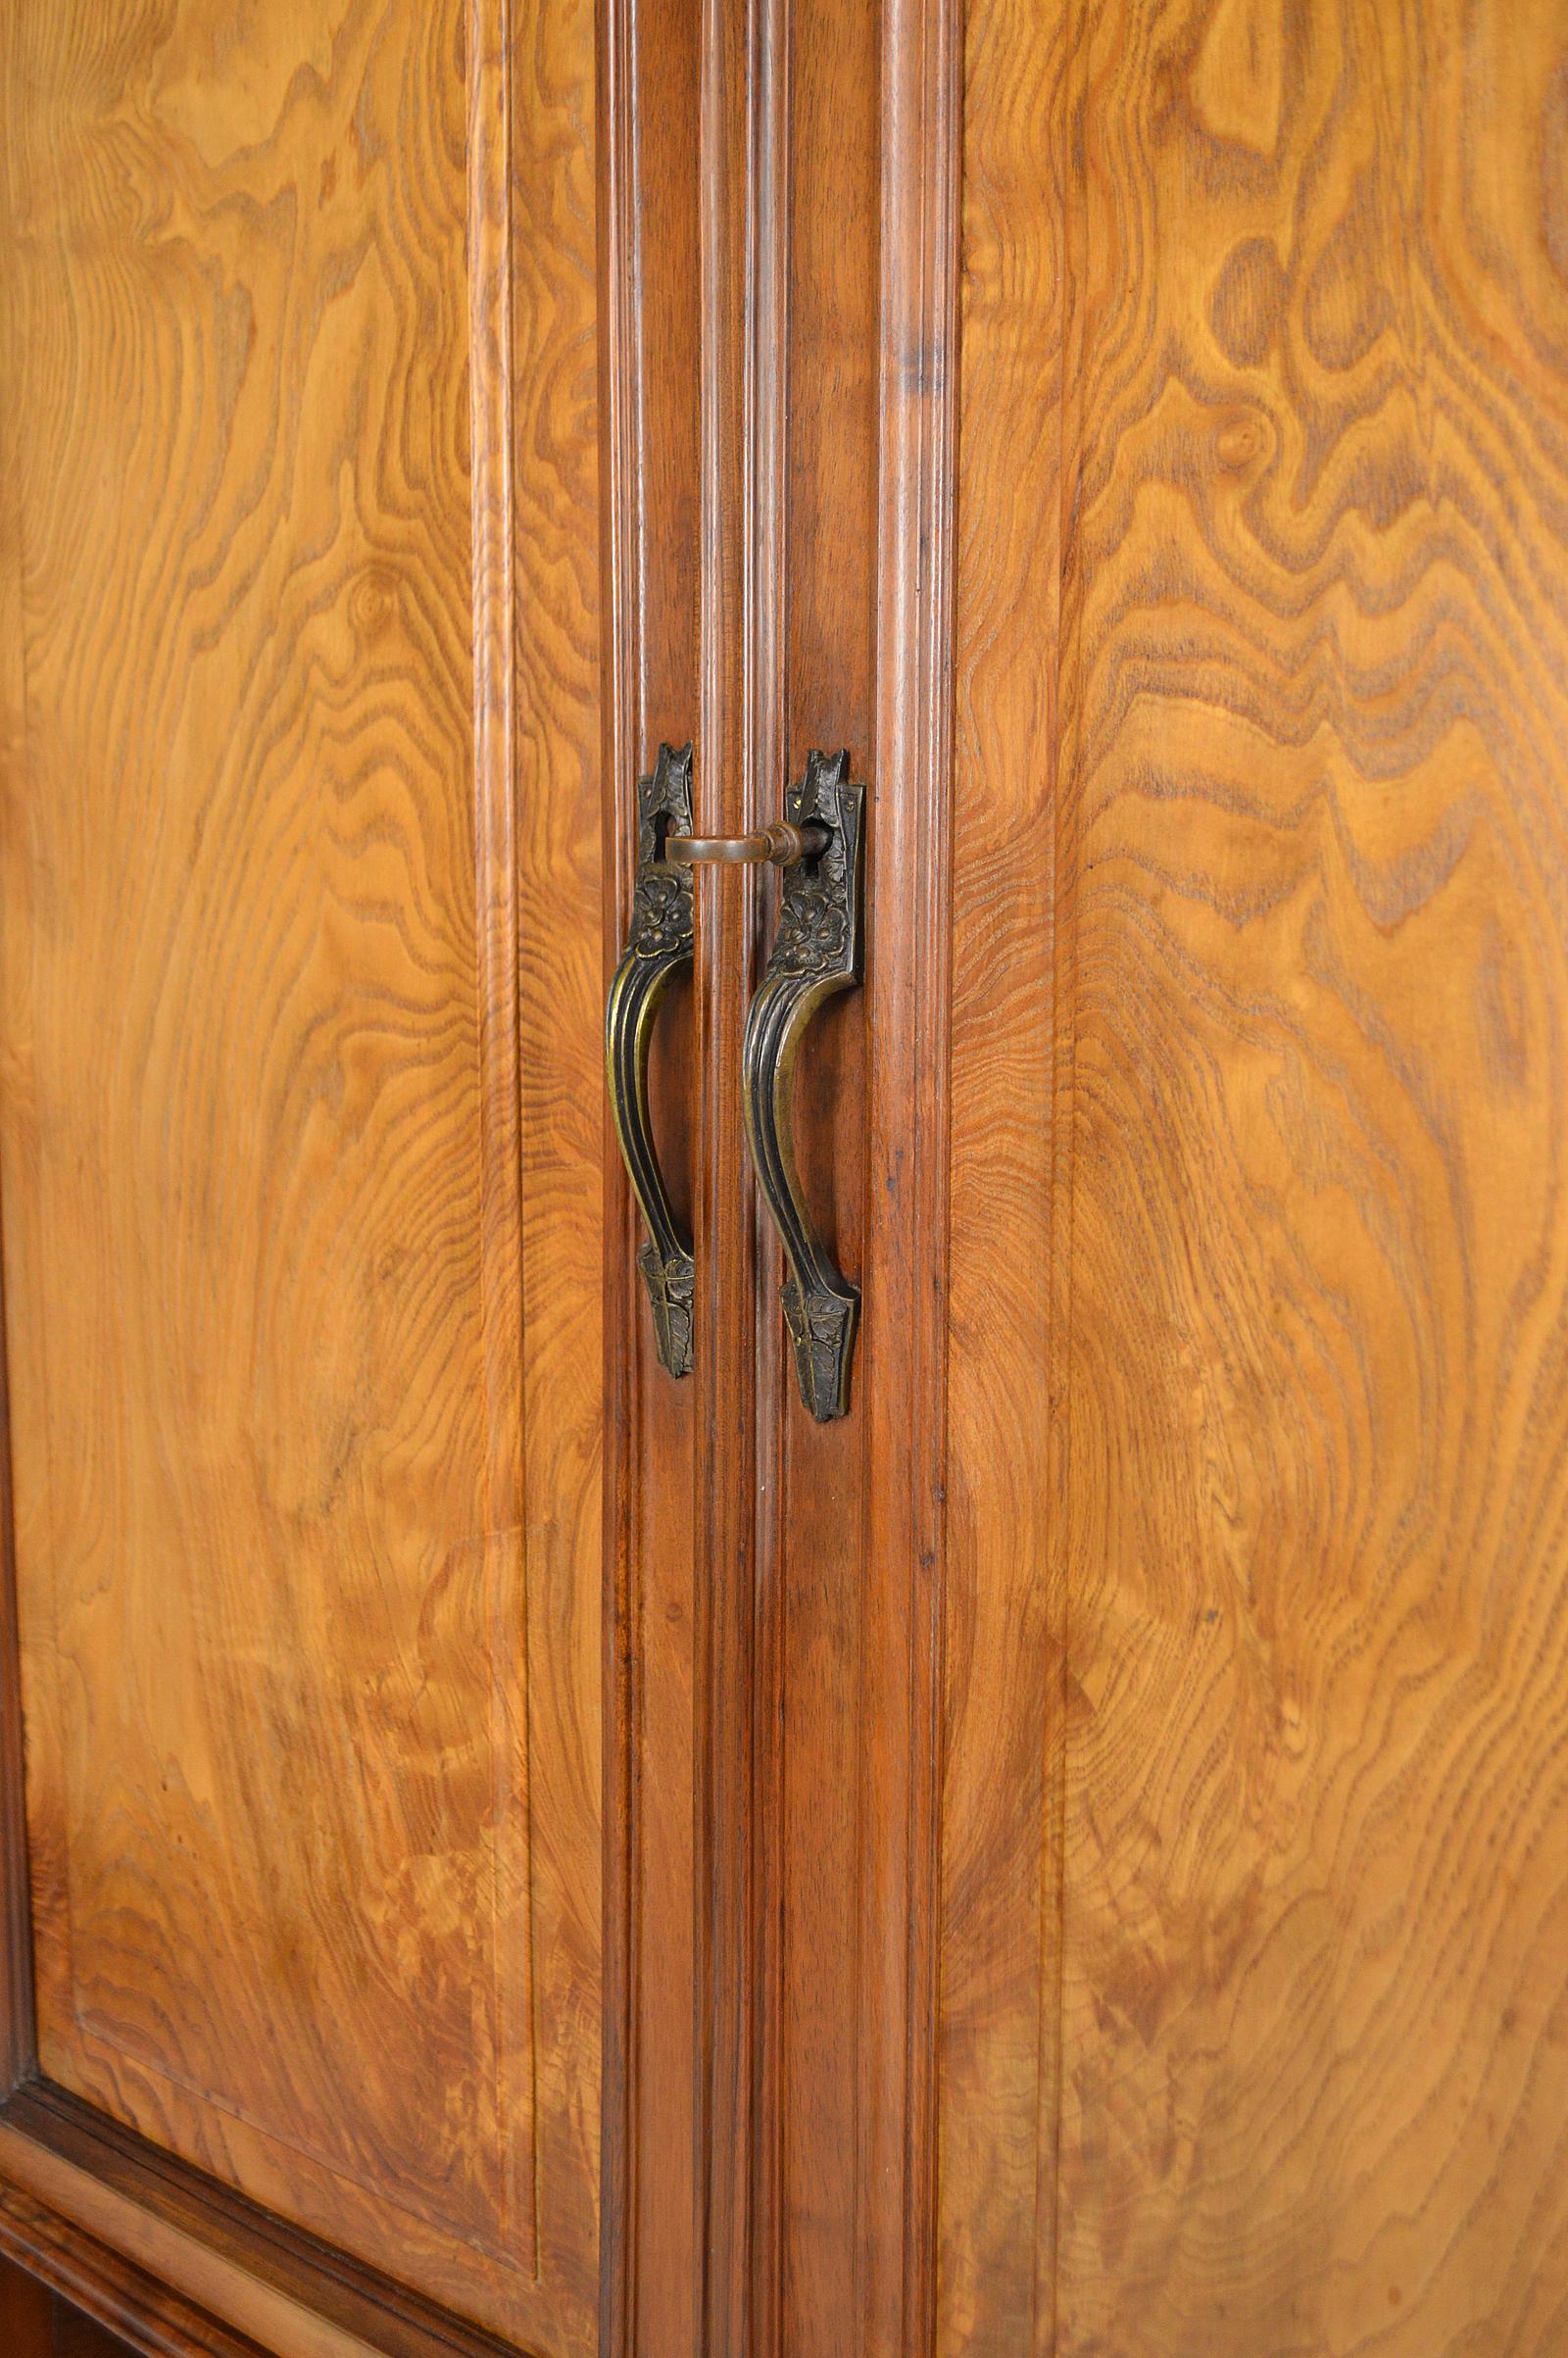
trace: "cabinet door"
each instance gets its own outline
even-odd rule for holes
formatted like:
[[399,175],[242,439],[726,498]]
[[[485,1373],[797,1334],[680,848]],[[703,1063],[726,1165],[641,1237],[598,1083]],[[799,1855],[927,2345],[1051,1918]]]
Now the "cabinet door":
[[581,5],[503,0],[17,0],[0,30],[6,134],[0,634],[4,1281],[25,1807],[12,1827],[13,2094],[0,2119],[4,2176],[236,2320],[267,2348],[464,2345],[446,2308],[547,2352],[596,2344],[601,1984],[602,972],[593,22]]
[[1568,325],[1564,196],[1568,19],[1548,0],[974,4],[968,10],[957,606],[953,1204],[940,2199],[942,2350],[1114,2358],[1556,2358],[1568,2333]]

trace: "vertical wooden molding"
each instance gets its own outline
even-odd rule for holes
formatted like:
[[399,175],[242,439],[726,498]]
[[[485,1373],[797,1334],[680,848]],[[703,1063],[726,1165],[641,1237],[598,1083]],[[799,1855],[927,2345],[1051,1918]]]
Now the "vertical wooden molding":
[[24,1777],[24,1762],[10,1440],[10,1413],[3,1277],[0,1277],[0,1936],[4,1941],[3,1981],[0,1985],[0,2094],[8,2095],[36,2072],[36,2057]]
[[[922,2350],[931,2340],[937,1727],[945,1309],[947,940],[944,884],[951,776],[949,695],[958,72],[956,0],[896,0],[884,22],[879,640],[872,927],[865,1008],[872,1062],[865,1264],[868,1320],[888,1339],[864,1384],[868,1583],[863,1640],[859,2042],[857,2237],[862,2281],[846,2289],[865,2350]],[[749,873],[700,879],[696,995],[696,1454],[691,1520],[701,1557],[694,1664],[698,2289],[697,2345],[707,2358],[773,2358],[779,2341],[781,2207],[806,2193],[785,2170],[780,1925],[789,1864],[780,1851],[782,1603],[774,1515],[783,1429],[773,1255],[761,1234],[739,1124],[738,1042],[758,966],[763,897]],[[696,795],[705,831],[740,831],[776,812],[784,772],[786,292],[789,227],[789,18],[784,0],[704,1],[698,106],[700,569]],[[636,139],[651,132],[636,96],[634,0],[606,0],[602,83],[606,336],[607,780],[625,780],[640,753],[633,684],[645,669],[637,528],[640,311],[645,279],[636,255]],[[619,1476],[606,1672],[620,1730],[611,1747],[609,1904],[612,1925],[636,1919],[635,1625],[630,1369],[612,1345],[609,1374]],[[606,2347],[630,2349],[638,2260],[615,2225],[635,2216],[636,2068],[623,2029],[636,2019],[636,1953],[616,1937],[607,1967]],[[625,1322],[629,1240],[616,1233],[607,1273],[612,1333]]]
[[[603,2349],[683,2348],[697,2335],[700,2148],[696,2126],[694,1654],[703,1641],[696,1567],[708,1559],[710,1536],[694,1512],[694,1451],[705,1400],[700,1376],[674,1383],[658,1364],[635,1259],[638,1227],[607,1108],[605,1267],[605,1950],[602,2244]],[[699,202],[693,129],[698,108],[701,20],[686,0],[598,0],[603,788],[606,988],[632,902],[632,785],[653,765],[660,742],[698,741],[698,795],[705,776],[698,698]],[[674,1163],[699,1152],[690,1008],[677,991],[656,1056],[654,1121],[664,1117]]]
[[[487,1609],[502,1616],[521,1591],[523,1516],[520,1039],[517,955],[514,689],[511,130],[512,0],[470,0],[468,26],[468,270],[471,482],[475,892],[481,975],[482,1275],[488,1496],[483,1504]],[[505,2231],[539,2275],[539,2132],[529,2073],[526,2164],[518,2151],[517,2123],[501,2114]],[[498,2035],[504,2056],[514,2051],[511,2013],[517,2010],[536,2066],[532,1872],[517,1895],[527,1914],[515,1986],[509,1958],[500,1967]],[[529,1818],[529,1702],[526,1655],[516,1718],[499,1742],[504,1757],[523,1763],[521,1790],[505,1790],[501,1804]]]
[[[0,1271],[0,2093],[8,2093],[36,2071],[36,2053],[17,1586],[5,1291]],[[0,754],[20,795],[27,764],[27,687],[24,637],[20,457],[14,432],[0,432]],[[22,332],[16,272],[0,273],[0,348],[11,383],[11,343]],[[20,207],[21,142],[10,142],[0,178],[7,237],[14,236],[10,219]],[[3,34],[8,87],[16,87],[14,46],[21,42],[21,29],[8,19]],[[12,861],[7,871],[8,885],[22,863]],[[7,909],[13,924],[20,912]]]
[[[514,1209],[520,1186],[521,1144],[517,1105],[517,1032],[513,512],[512,221],[510,198],[511,0],[471,0],[469,15],[468,267],[470,387],[475,853],[483,954],[485,1193]],[[506,1428],[493,1436],[487,1529],[514,1527],[520,1509],[520,1438],[515,1374],[521,1326],[514,1218],[491,1220],[486,1204],[486,1375],[493,1408],[507,1416]],[[492,1252],[511,1261],[491,1272]]]
[[1074,1247],[1078,995],[1076,985],[1081,803],[1077,782],[1082,751],[1083,591],[1078,536],[1083,450],[1088,180],[1082,145],[1089,85],[1089,25],[1083,0],[1061,0],[1063,54],[1054,113],[1061,158],[1060,314],[1056,546],[1059,581],[1053,737],[1052,860],[1052,1013],[1050,1372],[1048,1391],[1052,1411],[1047,1466],[1053,1644],[1057,1654],[1042,1830],[1043,1859],[1042,2087],[1037,2142],[1037,2215],[1041,2222],[1035,2296],[1035,2353],[1054,2358],[1059,2339],[1067,1881],[1067,1751],[1072,1679],[1071,1381],[1076,1255]]
[[[784,1829],[784,1566],[777,1508],[785,1493],[784,1345],[776,1298],[777,1244],[765,1207],[752,1185],[753,1251],[755,1615],[751,1819],[754,1885],[751,2098],[756,2123],[750,2187],[750,2341],[746,2358],[782,2358],[783,2206],[785,2202],[784,1942],[787,1862]],[[789,384],[790,100],[790,0],[763,0],[752,18],[748,237],[749,334],[746,357],[745,711],[746,768],[760,821],[781,815],[786,782],[787,478],[786,421]]]
[[[1062,472],[1063,205],[1069,176],[1067,0],[998,0],[966,13],[963,92],[962,300],[956,552],[950,1326],[947,1477],[951,1522],[944,1622],[938,2352],[1049,2352],[1054,2189],[1056,1924],[1064,1583],[1053,1530],[1061,1489],[1052,1470],[1059,1424],[1050,1407],[1058,1373],[1052,1317],[1070,1266],[1054,1250],[1054,1160],[1064,1143],[1052,1118],[1056,1026],[1056,716]],[[992,1261],[997,1206],[1005,1203],[1008,1255]]]
[[[604,1267],[605,1448],[603,2095],[601,2121],[601,2350],[605,2358],[629,2358],[636,2344],[636,2185],[637,1826],[634,1763],[637,1712],[634,1567],[638,1552],[638,1357],[634,1343],[635,1214],[606,1105],[604,1122],[607,1196]],[[626,780],[635,777],[641,721],[642,619],[637,565],[639,241],[636,222],[635,0],[602,0],[598,23],[601,493],[603,571],[601,623],[606,989],[616,958],[622,912],[630,909],[633,849],[624,813]]]
[[[754,1411],[756,1244],[740,1137],[739,1045],[754,968],[759,899],[753,870],[700,877],[696,1004],[700,1120],[696,1166],[698,1443],[693,1520],[705,1549],[696,1654],[697,1859],[696,2042],[698,2063],[699,2349],[714,2358],[750,2348],[751,2201],[754,2142],[755,1882],[751,1828],[756,1728],[756,1429]],[[697,810],[701,828],[739,832],[755,824],[757,793],[748,724],[748,541],[753,520],[747,434],[749,217],[755,8],[703,0],[698,157],[701,248],[700,468],[701,565]]]
[[[738,1047],[759,970],[764,901],[753,871],[704,876],[700,885],[698,1018],[702,1128],[698,1161],[699,1444],[694,1524],[707,1548],[698,1653],[699,2024],[704,2350],[760,2358],[778,2344],[780,1910],[779,1804],[781,1600],[772,1519],[778,1489],[780,1353],[770,1288],[774,1256],[743,1146]],[[788,74],[788,0],[754,0],[744,11],[707,0],[700,139],[702,228],[702,586],[698,808],[704,826],[744,831],[779,813],[784,786],[784,460]]]
[[866,987],[872,1060],[866,1315],[888,1339],[867,1391],[869,1471],[865,1645],[867,1765],[862,1800],[861,2222],[863,2348],[881,2358],[912,2358],[932,2347],[935,2313],[935,2155],[942,1585],[945,1540],[945,1399],[952,757],[952,641],[961,98],[959,0],[888,0],[884,12],[877,745],[869,847],[873,877]]

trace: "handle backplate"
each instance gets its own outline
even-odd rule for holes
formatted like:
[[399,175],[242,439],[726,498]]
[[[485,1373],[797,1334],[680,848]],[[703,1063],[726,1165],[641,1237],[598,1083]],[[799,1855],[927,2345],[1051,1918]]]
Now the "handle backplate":
[[779,923],[767,965],[750,1008],[743,1049],[744,1111],[759,1183],[783,1244],[791,1272],[780,1294],[803,1398],[813,1418],[825,1422],[846,1413],[860,1302],[858,1289],[843,1276],[814,1226],[800,1180],[793,1142],[792,1084],[800,1041],[813,1013],[830,996],[855,986],[860,978],[863,786],[849,781],[849,755],[812,752],[802,781],[787,791],[786,820],[821,848],[783,870]]
[[659,1358],[672,1376],[683,1377],[692,1371],[693,1249],[676,1218],[657,1156],[648,1105],[649,1048],[659,1003],[673,976],[692,965],[694,951],[693,871],[665,858],[666,838],[692,832],[692,746],[676,750],[662,744],[654,773],[637,784],[638,849],[632,915],[627,944],[611,985],[606,1022],[607,1077],[618,1141],[649,1236],[637,1255],[652,1306]]

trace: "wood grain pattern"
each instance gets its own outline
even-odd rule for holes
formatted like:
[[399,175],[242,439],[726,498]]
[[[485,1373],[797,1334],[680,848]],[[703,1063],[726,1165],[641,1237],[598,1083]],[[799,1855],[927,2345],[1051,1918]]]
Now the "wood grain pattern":
[[[27,1858],[24,1740],[22,1701],[20,1631],[17,1616],[10,1445],[9,1380],[5,1353],[3,1270],[0,1266],[0,2085],[7,2094],[36,2070],[30,1883]],[[0,445],[0,500],[5,496],[4,451]],[[0,1232],[3,1236],[3,1209],[0,1205]]]
[[[737,1118],[740,1022],[772,916],[772,894],[732,873],[703,879],[695,989],[697,1329],[690,1492],[674,1493],[680,1394],[651,1366],[639,1304],[612,1381],[627,1473],[612,1558],[626,1825],[628,2182],[607,2187],[616,2346],[825,2353],[919,2346],[932,2296],[927,2219],[896,2190],[924,2158],[930,2099],[928,1917],[913,1897],[929,1868],[931,1601],[938,1582],[943,1237],[942,884],[947,808],[944,680],[956,154],[956,12],[941,0],[868,12],[760,0],[741,10],[610,11],[610,288],[624,390],[607,400],[612,428],[610,778],[630,776],[634,691],[679,679],[672,578],[699,615],[697,802],[704,830],[743,830],[778,813],[785,781],[810,747],[847,745],[874,794],[870,863],[888,916],[871,949],[866,991],[816,1026],[803,1067],[798,1146],[816,1208],[864,1286],[869,1325],[850,1417],[827,1429],[807,1419],[782,1362],[777,1255],[755,1199]],[[684,348],[651,341],[675,314],[689,219],[681,177],[657,178],[640,152],[692,161],[675,72],[680,22],[697,28],[698,296]],[[683,2009],[698,2098],[695,2253],[683,2242],[681,2148],[653,2148],[650,2123],[675,2119],[668,2070]],[[700,571],[693,571],[669,483],[682,441],[682,354],[697,367]],[[619,125],[643,93],[656,37],[674,117],[637,110],[640,151],[618,156]],[[670,1820],[689,1797],[696,1886],[684,1880]],[[697,1638],[685,1698],[673,1681],[689,1596]],[[690,2257],[696,2315],[682,2320],[671,2267]],[[638,236],[631,191],[661,225],[657,245]],[[609,1280],[623,1287],[631,1256],[622,1235]],[[696,1579],[680,1584],[692,1517]],[[677,1924],[695,1900],[695,1948]]]
[[[695,1521],[695,1383],[671,1381],[657,1360],[645,1294],[635,1271],[638,1226],[618,1154],[609,1144],[604,1273],[606,1481],[604,1675],[606,1860],[603,2346],[611,2358],[696,2347],[700,2241],[697,2140],[695,1657],[699,1561],[707,1537]],[[607,991],[632,902],[635,779],[651,770],[660,743],[693,739],[698,706],[700,242],[693,139],[700,82],[700,12],[682,0],[603,0],[598,13],[602,547],[602,775]],[[690,990],[670,990],[655,1035],[649,1097],[662,1166],[685,1214],[697,1136]]]
[[[30,1886],[27,1865],[20,1630],[17,1617],[9,1369],[4,1345],[4,1255],[0,1252],[0,2084],[7,2093],[36,2069]],[[24,657],[22,576],[19,563],[0,561],[0,777],[18,773],[25,753],[25,676]],[[0,551],[19,550],[23,485],[17,437],[0,430]],[[16,218],[15,150],[9,142],[0,160],[0,221]],[[4,337],[7,313],[0,284],[0,337]],[[0,1197],[0,1233],[3,1237],[4,1204]]]
[[[759,2030],[757,1909],[760,1852],[755,1817],[759,1748],[758,1436],[755,1396],[759,1241],[739,1122],[742,1031],[753,979],[760,896],[755,868],[699,870],[693,1029],[698,1101],[693,1231],[697,1269],[694,1518],[701,1534],[694,1660],[696,1933],[693,1987],[698,2139],[697,2349],[706,2354],[753,2347],[753,2162],[760,2134],[755,2056]],[[702,0],[696,157],[700,238],[699,386],[699,589],[697,822],[706,832],[745,832],[760,823],[769,790],[758,757],[771,748],[773,714],[755,709],[755,651],[773,642],[777,589],[759,591],[755,371],[758,135],[766,117],[760,68],[777,0]]]
[[[24,702],[8,699],[4,791],[6,1275],[42,2065],[58,2081],[281,2212],[544,2349],[587,2347],[596,2310],[598,1844],[598,1074],[592,51],[585,10],[486,0],[247,10],[123,3],[90,15],[11,11],[5,64],[18,131],[7,177],[8,600],[21,616]],[[520,351],[508,355],[514,208],[534,261]],[[514,643],[514,496],[527,588]],[[533,899],[514,908],[519,844]]]
[[[498,649],[498,680],[512,670],[515,835],[500,864],[502,892],[516,891],[518,1114],[510,1152],[520,1154],[521,1519],[525,1591],[539,2276],[569,2299],[572,2334],[598,2342],[603,1874],[602,1646],[603,1613],[605,1136],[600,1087],[607,920],[601,801],[599,343],[595,24],[594,0],[513,0],[497,48],[509,66],[511,345],[494,359],[493,382],[509,389],[507,444],[514,466],[512,646]],[[496,1074],[493,1098],[510,1104],[505,1075]]]
[[[24,0],[0,29],[9,114],[0,569],[2,1187],[42,2062],[74,2095],[27,2087],[0,2120],[5,2167],[299,2358],[499,2346],[359,2265],[370,2261],[539,2350],[586,2350],[596,2331],[601,1864],[610,1913],[603,2330],[609,2351],[927,2349],[1087,2358],[1548,2358],[1568,2335],[1568,795],[1567,24],[1554,0],[969,0],[960,236],[954,5],[605,0],[596,30],[581,0],[120,1],[89,14]],[[601,1108],[597,1028],[624,896],[631,779],[695,726],[704,823],[765,819],[808,746],[846,743],[872,786],[867,987],[814,1032],[803,1076],[802,1165],[866,1310],[852,1416],[816,1429],[780,1376],[776,1282],[741,1159],[733,1053],[770,895],[706,879],[696,998],[662,1024],[654,1092],[665,1160],[696,1197],[701,1374],[681,1388],[656,1368]],[[956,269],[963,275],[951,853],[947,611]],[[329,2255],[127,2134],[125,2123],[360,2256]],[[612,1710],[600,1836],[600,1663]]]
[[[778,1303],[784,1261],[769,1228],[760,1319],[764,1349],[783,1362],[774,1379],[776,1521],[761,1593],[776,1603],[779,1702],[775,1766],[778,1927],[779,2353],[863,2346],[857,2270],[864,2111],[858,2080],[868,2048],[858,1913],[864,1879],[864,1781],[868,1737],[861,1691],[868,1569],[867,1421],[877,1380],[876,1334],[884,1300],[866,1262],[867,991],[874,990],[880,845],[875,733],[877,533],[881,7],[845,10],[830,0],[794,0],[783,26],[788,77],[788,212],[784,260],[787,403],[783,451],[784,660],[779,779],[770,809],[781,811],[784,781],[802,778],[809,751],[850,750],[853,777],[865,780],[866,984],[823,1007],[802,1045],[795,1080],[794,1150],[810,1206],[837,1264],[861,1288],[863,1309],[847,1417],[818,1426],[802,1404]],[[777,896],[769,891],[765,940],[771,938]]]
[[[72,2093],[36,2080],[0,2107],[0,2202],[30,2201],[52,2215],[48,2234],[71,2261],[138,2269],[166,2290],[174,2309],[183,2303],[256,2342],[278,2358],[504,2358],[518,2347],[515,2337],[504,2338],[260,2206],[216,2179],[194,2169]],[[200,2358],[201,2333],[179,2327]]]
[[[815,1214],[864,1295],[864,1323],[848,1417],[819,1426],[803,1409],[783,1347],[775,1241],[752,1262],[729,1197],[730,1318],[749,1266],[760,1277],[757,1350],[740,1328],[728,1345],[739,1399],[723,1402],[731,1431],[749,1384],[757,1425],[757,1494],[729,1523],[746,1542],[715,1549],[714,1580],[750,1585],[713,1616],[716,1707],[748,1723],[725,1734],[727,1783],[713,1787],[723,1901],[755,1993],[747,2101],[756,2122],[749,2203],[750,2314],[744,2347],[792,2354],[925,2348],[933,2287],[929,2211],[933,1606],[941,1576],[940,1450],[945,1285],[947,663],[957,147],[957,12],[943,0],[898,0],[871,12],[806,0],[786,10],[760,3],[749,11],[753,87],[743,107],[752,189],[729,195],[735,278],[724,291],[732,376],[719,390],[737,405],[720,561],[752,582],[723,717],[731,824],[772,816],[810,749],[845,747],[868,785],[866,981],[815,1022],[798,1067],[796,1150]],[[736,1855],[735,1805],[748,1799],[737,1761],[751,1768],[749,1844]],[[714,1007],[738,966],[732,950],[714,981]],[[772,924],[772,890],[762,899],[760,951]],[[721,1100],[704,1109],[714,1128],[732,1118]]]
[[963,18],[956,0],[886,0],[878,64],[880,123],[875,748],[877,903],[868,941],[865,1273],[878,1306],[866,1427],[866,1571],[860,1686],[867,1760],[861,1783],[861,2175],[858,2190],[863,2346],[870,2352],[932,2351],[938,2302],[937,2146],[942,1667],[949,1525],[945,1456],[952,1259],[949,1137],[953,1111],[952,1011],[954,791],[953,630],[956,562]]
[[227,2331],[135,2267],[78,2235],[26,2196],[8,2186],[0,2195],[0,2276],[7,2300],[31,2321],[38,2338],[36,2354],[18,2331],[12,2309],[0,2301],[6,2358],[123,2358],[132,2349],[153,2358],[263,2358],[261,2345]]
[[[1568,1016],[1567,297],[1561,230],[1567,25],[1558,7],[1232,0],[1030,13],[984,0],[970,25],[960,811],[987,823],[959,899],[1004,942],[992,971],[958,954],[958,1023],[996,1011],[986,1075],[957,1086],[1001,1120],[992,1145],[962,1122],[969,1219],[1031,1249],[1042,1292],[1000,1286],[1006,1326],[993,1347],[956,1328],[955,1456],[981,1488],[953,1501],[976,1594],[952,1625],[944,2139],[948,2345],[1139,2358],[1556,2353],[1568,2333],[1567,1754],[1568,1298],[1563,1029]],[[1000,2223],[1031,2217],[1030,2143],[1041,2153],[1041,2237],[1060,2154],[1056,2260],[1034,2285]],[[1061,617],[1053,615],[1054,458],[1024,422],[1061,371]],[[975,1449],[1013,1415],[1052,1491],[987,1477]],[[1054,950],[1006,947],[1005,912],[1053,912]],[[1017,1068],[1054,997],[1057,1074]],[[1040,1129],[1005,1122],[1026,1089]]]
[[984,0],[965,14],[961,366],[955,635],[950,1323],[947,1368],[948,1575],[945,1589],[937,2229],[940,2255],[937,2349],[973,2358],[1011,2358],[1052,2348],[1057,2051],[1054,2031],[1062,1598],[1053,1548],[1052,1400],[1063,1382],[1052,1336],[1070,1275],[1070,1232],[1055,1244],[1053,1109],[1058,1060],[1070,1071],[1070,1002],[1056,1020],[1055,836],[1066,196],[1064,12],[1032,0]]

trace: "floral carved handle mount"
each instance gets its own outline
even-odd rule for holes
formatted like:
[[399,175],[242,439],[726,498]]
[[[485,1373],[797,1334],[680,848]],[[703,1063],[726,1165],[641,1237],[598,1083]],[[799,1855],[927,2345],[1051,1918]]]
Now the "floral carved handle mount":
[[859,1290],[842,1274],[814,1224],[802,1188],[793,1141],[792,1085],[801,1041],[813,1014],[829,997],[856,986],[860,978],[864,787],[849,780],[849,754],[809,754],[804,778],[787,792],[786,820],[816,848],[783,870],[780,917],[771,953],[750,1010],[743,1045],[744,1112],[759,1183],[790,1263],[780,1299],[794,1350],[801,1394],[812,1417],[824,1422],[846,1414],[860,1303]]

